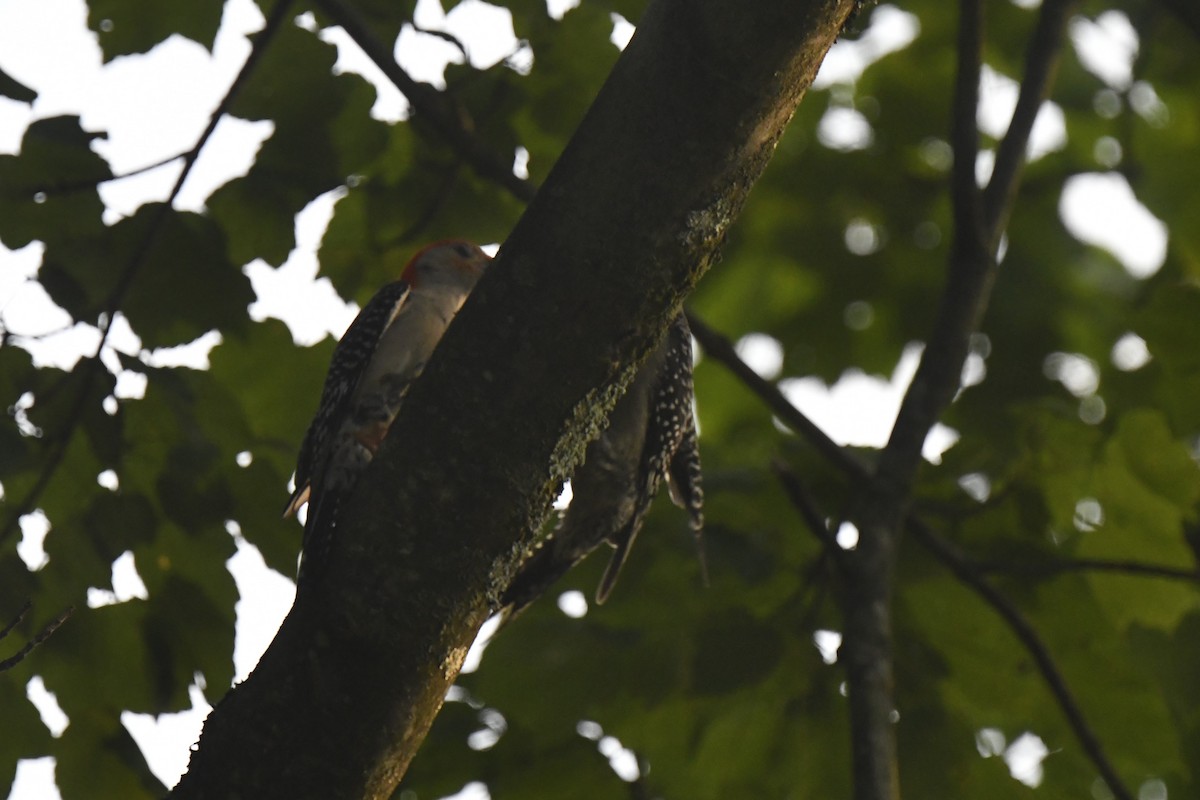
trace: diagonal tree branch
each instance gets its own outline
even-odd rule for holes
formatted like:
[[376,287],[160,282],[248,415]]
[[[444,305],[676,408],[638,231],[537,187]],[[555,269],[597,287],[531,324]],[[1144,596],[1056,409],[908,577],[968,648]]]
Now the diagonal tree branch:
[[[1029,651],[1085,750],[1118,797],[1129,797],[1128,790],[1123,787],[1048,651],[1033,627],[1008,600],[983,578],[986,573],[997,573],[1038,575],[1075,571],[1097,571],[1196,582],[1200,579],[1198,571],[1130,560],[1062,559],[1051,561],[990,561],[972,560],[953,545],[933,533],[927,524],[910,514],[906,521],[907,528],[966,585],[981,595],[1001,616]],[[752,391],[760,396],[776,415],[810,439],[831,463],[850,478],[860,480],[867,478],[864,466],[847,451],[840,448],[788,401],[774,385],[764,380],[739,358],[730,341],[689,314],[693,333],[708,354],[726,366]],[[840,548],[826,536],[828,531],[813,499],[797,476],[782,462],[772,462],[772,469],[779,478],[792,504],[831,552],[840,552]]]
[[[910,516],[905,525],[931,553],[949,567],[959,580],[981,596],[1004,620],[1030,654],[1088,756],[1109,785],[1116,798],[1131,798],[1129,791],[1121,782],[1047,648],[1033,627],[1007,598],[986,581],[982,574],[988,571],[1060,571],[1092,569],[1197,581],[1196,572],[1134,562],[1113,562],[1094,559],[1080,559],[1038,564],[1025,563],[974,562],[952,544],[936,534],[922,521]],[[837,552],[837,545],[827,539],[828,530],[812,499],[798,478],[786,465],[776,462],[771,467],[780,479],[790,499],[810,528],[830,548]]]
[[[983,34],[979,0],[964,0],[960,19],[959,62],[953,117],[955,238],[948,281],[935,327],[874,479],[867,482],[860,506],[860,551],[848,558],[854,587],[849,593],[846,640],[856,767],[856,798],[880,798],[897,796],[894,771],[887,762],[891,733],[885,714],[891,710],[889,587],[900,523],[907,515],[907,504],[925,436],[958,389],[970,338],[984,311],[995,272],[994,253],[1016,195],[1029,135],[1038,109],[1048,93],[1061,52],[1063,33],[1074,0],[1047,0],[1042,9],[1027,53],[1025,78],[1012,124],[1003,140],[988,191],[981,196],[973,173],[978,152],[976,115]],[[1089,756],[1118,796],[1129,797],[1033,629],[979,576],[975,568],[960,558],[954,573],[991,601],[1035,657]],[[788,400],[739,360],[730,345],[699,324],[692,327],[702,345],[764,399],[780,418],[792,425],[835,465],[854,478],[864,478],[861,468],[804,416],[787,412]],[[1195,573],[1147,566],[1079,561],[1063,568],[1123,569],[1130,572],[1196,580]],[[807,519],[812,511],[792,497]]]
[[729,0],[656,0],[548,179],[442,341],[375,459],[354,491],[322,584],[300,598],[251,677],[225,697],[209,718],[187,774],[173,793],[178,798],[242,796],[388,797],[419,746],[473,638],[515,572],[523,549],[623,383],[656,343],[695,282],[705,272],[855,0],[762,0],[751,5]]
[[833,464],[852,477],[862,480],[869,478],[870,471],[867,465],[852,452],[839,445],[788,400],[775,384],[761,377],[739,357],[733,344],[728,338],[713,329],[693,313],[688,312],[687,317],[692,333],[706,354],[724,365],[767,405],[783,422],[793,428]]
[[32,601],[27,598],[12,620],[2,629],[0,629],[0,640],[6,638],[11,631],[21,622],[32,607]]
[[[68,620],[75,610],[74,606],[70,606],[45,625],[41,630],[20,649],[14,655],[0,661],[0,673],[7,671],[18,665],[37,647],[44,642],[52,635]],[[26,601],[16,616],[0,633],[0,640],[4,639],[25,616],[32,606],[31,601]]]
[[1065,41],[1066,26],[1073,11],[1078,5],[1078,0],[1044,0],[1026,52],[1025,70],[1012,120],[997,150],[992,175],[983,196],[983,220],[992,251],[995,252],[1015,201],[1029,138],[1039,110],[1048,97],[1056,75]]
[[[729,338],[711,328],[693,313],[688,312],[687,317],[694,336],[704,349],[705,354],[725,366],[778,417],[810,442],[837,469],[853,480],[867,480],[870,474],[868,466],[851,451],[838,445],[801,411],[793,405],[775,384],[762,378],[741,359]],[[971,563],[981,574],[996,573],[1033,576],[1066,572],[1106,572],[1193,582],[1200,581],[1200,571],[1134,560],[1114,560],[1090,558],[1066,558],[1036,561],[1026,558],[1018,560],[975,560]],[[793,503],[808,520],[820,518],[805,510],[816,508],[804,487],[796,483],[798,477],[784,462],[774,461],[771,466],[789,493]],[[802,503],[795,492],[797,486],[810,500]]]
[[830,552],[836,555],[842,551],[826,521],[824,515],[820,513],[815,499],[796,473],[781,460],[773,460],[771,467],[793,506],[797,509],[809,530],[822,544]]
[[[860,531],[860,546],[846,561],[854,588],[847,593],[845,643],[856,781],[856,799],[869,800],[898,797],[894,736],[889,718],[892,711],[892,655],[890,605],[899,535],[921,458],[924,440],[961,385],[961,369],[969,350],[969,335],[978,328],[996,275],[995,248],[1000,237],[986,226],[984,201],[975,179],[979,135],[977,121],[984,24],[981,0],[961,0],[957,52],[958,61],[953,103],[951,141],[954,157],[951,179],[954,231],[947,281],[934,327],[874,475],[852,504],[852,516]],[[1004,142],[1004,159],[996,192],[1004,191],[1003,203],[996,199],[992,216],[998,221],[1007,217],[1032,123],[1031,119],[1050,80],[1058,51],[1040,48],[1040,40],[1031,46],[1030,83],[1024,90],[1026,99]],[[1042,36],[1062,27],[1051,16],[1062,11],[1060,1],[1044,5],[1037,29]]]
[[974,178],[978,147],[977,114],[983,32],[981,0],[961,0],[958,48],[958,73],[954,94],[951,141],[954,153],[951,187],[954,222],[954,235],[948,268],[948,276],[935,323],[912,383],[904,397],[890,438],[881,456],[877,480],[894,485],[886,491],[898,498],[906,498],[920,462],[922,446],[929,431],[951,401],[960,384],[962,366],[969,351],[969,336],[977,329],[994,277],[994,263],[982,224],[981,194]]
[[1105,781],[1113,795],[1120,800],[1133,800],[1134,796],[1122,782],[1094,732],[1084,717],[1083,712],[1045,645],[1032,626],[1012,603],[981,576],[977,568],[952,544],[939,536],[921,522],[910,518],[907,527],[928,550],[948,567],[962,583],[972,589],[994,609],[1010,628],[1030,654],[1089,758]]
[[62,194],[93,188],[102,185],[138,176],[166,166],[182,158],[186,158],[190,151],[167,157],[124,173],[112,175],[100,179],[50,184],[45,184],[39,187],[39,190],[49,195]]

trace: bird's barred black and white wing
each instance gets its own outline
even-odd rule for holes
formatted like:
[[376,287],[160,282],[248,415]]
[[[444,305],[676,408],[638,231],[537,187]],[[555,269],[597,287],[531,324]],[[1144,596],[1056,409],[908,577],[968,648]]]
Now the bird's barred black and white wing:
[[[610,415],[608,428],[588,447],[584,461],[572,478],[574,497],[556,530],[531,553],[502,599],[509,619],[543,593],[550,585],[600,545],[608,542],[615,550],[595,595],[598,602],[603,602],[611,592],[664,477],[668,478],[673,499],[688,511],[692,530],[699,544],[703,524],[700,462],[693,408],[692,353],[690,329],[682,312],[669,328],[662,344],[649,356]],[[703,552],[700,548],[701,570],[706,575]]]
[[314,478],[318,478],[328,454],[332,437],[349,411],[349,402],[383,334],[391,323],[409,292],[409,285],[403,281],[396,281],[381,288],[359,313],[335,348],[323,388],[319,406],[302,443],[295,474],[295,489],[284,509],[284,517],[295,514],[303,504],[311,500]]
[[703,516],[702,511],[703,497],[698,445],[692,404],[694,395],[691,335],[684,314],[680,313],[673,322],[660,346],[661,360],[656,369],[649,407],[649,416],[637,479],[640,484],[632,516],[610,541],[615,549],[596,593],[597,603],[603,603],[611,592],[663,479],[667,477],[672,499],[688,512],[692,530],[697,542],[702,574],[707,583],[707,573],[702,541]]

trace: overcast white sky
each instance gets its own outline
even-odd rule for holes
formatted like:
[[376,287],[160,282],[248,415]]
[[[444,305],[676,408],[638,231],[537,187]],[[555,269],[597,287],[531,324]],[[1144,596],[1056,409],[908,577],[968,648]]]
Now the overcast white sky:
[[[175,36],[146,55],[120,58],[103,68],[82,0],[0,0],[0,68],[40,93],[32,107],[0,98],[0,153],[16,153],[29,121],[61,114],[80,114],[85,129],[108,132],[94,147],[120,175],[190,150],[250,50],[246,35],[260,27],[263,18],[252,0],[229,0],[213,53]],[[259,262],[245,266],[259,299],[250,309],[254,318],[277,317],[288,323],[299,343],[310,343],[344,330],[357,311],[338,297],[327,280],[316,280],[316,249],[338,198],[333,192],[316,200],[297,217],[298,247],[279,270]],[[1166,243],[1166,229],[1137,202],[1119,174],[1100,172],[1075,178],[1065,190],[1060,213],[1078,238],[1110,248],[1135,276],[1151,275],[1162,265]],[[841,443],[878,446],[885,441],[901,395],[915,369],[920,348],[910,347],[888,380],[851,370],[831,390],[815,379],[790,379],[783,384],[790,398]],[[94,326],[72,323],[35,281],[42,250],[37,242],[15,253],[0,245],[0,322],[12,333],[43,337],[29,345],[39,363],[67,366],[96,347],[100,337]],[[1134,110],[1155,124],[1166,123],[1168,112],[1149,87],[1133,85],[1130,66],[1138,41],[1125,16],[1109,11],[1093,22],[1080,20],[1071,27],[1072,40],[1084,64],[1111,88],[1096,101],[1102,114],[1127,90]],[[239,680],[249,673],[291,603],[292,581],[266,568],[256,549],[237,536],[238,553],[229,563],[240,593],[235,661]],[[206,147],[175,205],[200,212],[209,194],[228,179],[244,173],[273,126],[225,118]],[[476,0],[466,0],[446,16],[436,0],[420,0],[415,19],[423,28],[448,30],[465,42],[473,63],[486,66],[519,51],[508,12]],[[126,725],[147,754],[152,770],[169,786],[182,774],[208,705],[200,689],[192,687],[193,711],[159,717],[126,714]],[[918,30],[915,17],[888,5],[873,10],[870,30],[857,41],[840,41],[825,63],[817,87],[852,84],[865,65],[910,42]],[[109,222],[131,213],[142,203],[166,198],[181,168],[177,163],[102,187]],[[406,28],[397,45],[397,57],[416,78],[440,84],[444,63],[458,54],[447,42]],[[404,118],[405,100],[337,29],[321,33],[340,47],[339,68],[363,73],[380,88],[372,114],[389,122]],[[817,133],[826,146],[850,150],[870,144],[870,121],[853,107],[852,93],[845,91],[846,102],[828,112]],[[993,135],[1003,131],[1016,99],[1016,82],[988,69],[980,127]],[[10,800],[55,799],[52,758],[21,763]],[[1031,148],[1034,158],[1060,148],[1065,134],[1061,111],[1049,103],[1039,118]],[[767,377],[777,377],[783,359],[777,343],[763,335],[741,341],[739,351]],[[116,594],[94,593],[94,602],[110,602],[144,594],[131,558],[123,558],[113,571]],[[202,365],[220,337],[208,336],[191,348],[154,354],[155,363]],[[39,543],[48,528],[44,518],[28,519],[21,553],[31,565],[45,559]],[[52,730],[61,731],[68,721],[36,678],[29,689]],[[845,239],[852,252],[869,252],[879,241],[871,227],[849,220]],[[130,354],[141,350],[136,334],[124,324],[115,326],[111,345]],[[1110,168],[1120,162],[1119,143],[1097,142],[1097,162]],[[932,458],[952,443],[955,433],[939,426],[926,446]],[[870,307],[847,308],[847,325],[870,324]],[[615,18],[613,42],[622,47],[633,31],[628,22]],[[144,386],[130,373],[119,384],[125,396],[138,396]],[[983,379],[985,359],[975,356],[968,369],[972,381]],[[557,16],[575,4],[572,0],[547,0]],[[579,597],[563,602],[564,613],[584,613]],[[1088,364],[1063,367],[1087,384]],[[617,765],[621,756],[619,744],[607,744]],[[980,163],[981,176],[991,169],[986,153]],[[487,796],[477,785],[462,796]],[[210,687],[209,697],[219,696],[223,687]],[[928,157],[940,157],[935,142]]]

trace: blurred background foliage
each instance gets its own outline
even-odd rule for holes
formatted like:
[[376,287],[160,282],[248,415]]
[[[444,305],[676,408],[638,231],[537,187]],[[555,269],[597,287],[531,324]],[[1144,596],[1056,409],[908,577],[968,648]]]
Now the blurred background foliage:
[[[257,258],[278,266],[295,246],[295,215],[320,193],[343,189],[320,252],[321,271],[345,298],[362,303],[425,241],[453,236],[501,243],[524,204],[476,173],[419,113],[394,125],[370,117],[376,90],[358,74],[334,74],[336,50],[311,29],[332,23],[317,10],[314,27],[283,21],[227,111],[275,126],[248,173],[219,188],[200,215],[153,204],[108,225],[96,185],[113,174],[77,118],[61,116],[32,123],[17,155],[0,156],[0,239],[9,248],[45,243],[38,282],[73,319],[103,328],[118,310],[149,350],[221,333],[208,370],[151,366],[138,355],[81,359],[71,371],[37,367],[18,337],[5,336],[0,352],[0,615],[6,623],[29,597],[35,606],[4,643],[5,656],[70,604],[76,615],[20,665],[0,675],[0,788],[8,785],[18,759],[53,754],[63,797],[151,797],[163,791],[120,721],[122,710],[155,714],[186,708],[194,675],[215,703],[232,679],[235,584],[226,567],[238,530],[276,570],[292,577],[300,530],[277,514],[334,342],[300,348],[280,321],[252,322],[245,309],[255,296],[241,266]],[[1200,796],[1200,601],[1195,578],[1200,438],[1200,30],[1185,3],[1084,2],[1073,25],[1124,21],[1138,42],[1128,78],[1102,78],[1068,45],[1053,96],[1064,133],[1031,163],[1007,232],[999,281],[974,349],[972,378],[945,418],[958,440],[920,475],[913,506],[925,524],[977,561],[1039,634],[1122,778],[1146,799]],[[702,355],[695,371],[706,485],[711,587],[702,590],[683,515],[660,501],[611,602],[580,617],[562,612],[554,595],[596,587],[603,559],[591,558],[491,643],[479,670],[463,675],[399,792],[402,798],[442,797],[478,780],[494,798],[848,797],[849,726],[836,656],[839,577],[772,475],[772,460],[785,462],[835,519],[849,491],[844,478],[721,365]],[[691,299],[691,310],[734,341],[752,333],[780,363],[765,375],[785,388],[806,377],[831,384],[855,370],[888,378],[908,345],[927,335],[944,277],[950,231],[948,144],[955,12],[932,0],[865,10],[839,46],[872,60],[866,70],[810,91],[713,269]],[[989,605],[911,537],[903,545],[895,603],[898,723],[903,791],[909,797],[1108,797],[1028,650]],[[544,179],[620,52],[610,41],[616,13],[636,23],[644,0],[588,0],[555,20],[541,0],[503,1],[533,64],[451,65],[443,99],[501,161],[523,146],[532,182]],[[1170,235],[1161,268],[1131,272],[1114,254],[1074,238],[1059,211],[1070,181],[1089,172],[1122,178]],[[173,33],[212,47],[222,4],[91,0],[89,19],[107,60],[148,50]],[[987,67],[1017,81],[1037,8],[1002,0],[988,3]],[[113,561],[130,552],[149,597],[88,608],[88,587],[111,588]],[[381,42],[394,42],[415,3],[363,0],[354,4]],[[32,570],[17,553],[22,517],[39,509],[50,522],[45,564]],[[41,676],[72,722],[52,738],[25,696],[32,675]],[[912,41],[883,56],[871,49],[872,27],[903,21]],[[114,398],[116,371],[145,375],[143,398]],[[23,87],[3,80],[0,94],[28,103]],[[1160,574],[1133,573],[1128,562],[1163,568]],[[111,469],[117,489],[96,482]],[[1039,739],[1048,754],[1024,756]]]

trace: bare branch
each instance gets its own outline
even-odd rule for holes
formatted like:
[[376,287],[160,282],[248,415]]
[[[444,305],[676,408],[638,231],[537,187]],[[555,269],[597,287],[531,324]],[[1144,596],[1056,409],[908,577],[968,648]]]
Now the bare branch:
[[959,238],[978,236],[981,222],[980,194],[976,180],[976,167],[979,151],[979,137],[977,119],[984,33],[982,0],[959,0],[960,15],[957,44],[957,70],[953,96],[950,141],[954,154],[951,181],[955,235]]
[[928,550],[951,570],[959,580],[978,594],[999,614],[1033,658],[1039,670],[1088,756],[1116,798],[1120,800],[1132,800],[1134,796],[1121,781],[1097,737],[1084,717],[1082,711],[1044,643],[1032,626],[1012,603],[981,576],[978,570],[953,544],[939,536],[919,521],[910,518],[907,527]]
[[1078,0],[1044,0],[1026,54],[1025,71],[1013,116],[1008,129],[997,150],[992,174],[984,194],[984,225],[988,235],[991,251],[995,252],[1015,200],[1030,135],[1039,110],[1048,96],[1056,74],[1064,44],[1066,26],[1071,14],[1078,4]]
[[448,32],[428,29],[418,26],[415,22],[411,22],[412,27],[416,32],[442,39],[453,46],[458,50],[464,61],[469,61],[469,54],[463,42],[456,36]]
[[687,316],[693,335],[706,354],[725,366],[753,392],[786,424],[795,430],[817,450],[835,465],[852,477],[865,480],[871,475],[868,466],[852,452],[839,445],[789,401],[775,384],[762,378],[739,357],[733,344],[727,337],[711,328],[693,313],[688,312]]
[[[978,327],[994,277],[994,250],[1013,201],[1033,120],[1055,74],[1064,27],[1074,0],[1046,0],[1027,57],[1026,78],[1012,125],[1003,141],[986,197],[980,194],[974,177],[979,142],[976,120],[982,41],[982,14],[980,0],[962,0],[959,39],[959,67],[953,116],[955,239],[948,282],[935,329],[881,459],[877,480],[868,483],[862,503],[860,553],[846,562],[858,568],[859,580],[852,575],[851,603],[858,599],[858,608],[848,608],[845,645],[854,732],[856,798],[896,797],[890,725],[885,719],[891,703],[890,636],[886,614],[897,535],[926,434],[957,391],[970,333]],[[910,516],[907,524],[958,576],[996,609],[1031,653],[1087,753],[1117,797],[1130,798],[1039,637],[1014,607],[981,577],[977,568]],[[698,341],[843,472],[862,479],[868,474],[807,419],[794,420],[785,397],[741,362],[728,341],[715,340],[702,324],[692,325]],[[1045,569],[1099,569],[1196,581],[1196,572],[1133,563],[1081,560],[1045,565]],[[802,496],[788,492],[806,519],[812,516],[811,504]],[[854,698],[863,698],[856,711]]]
[[885,481],[894,484],[900,496],[906,497],[919,464],[925,438],[960,386],[962,366],[969,351],[969,339],[984,311],[994,277],[994,265],[981,220],[981,194],[975,181],[975,164],[978,153],[977,111],[983,24],[980,0],[962,0],[959,36],[958,75],[955,88],[951,140],[955,154],[951,188],[955,225],[947,281],[934,327],[909,390],[905,394],[893,431],[880,460],[880,474]]
[[891,607],[900,529],[906,516],[925,438],[958,389],[971,333],[976,328],[990,289],[993,271],[981,225],[980,198],[974,172],[978,149],[977,112],[983,29],[981,0],[961,0],[958,39],[958,68],[953,101],[951,142],[954,152],[951,188],[955,229],[946,285],[935,324],[914,379],[905,396],[873,479],[865,482],[851,502],[850,517],[859,530],[859,546],[845,557],[844,571],[850,584],[843,606],[845,611],[843,654],[849,697],[856,800],[889,800],[900,796],[893,717],[893,648],[891,624]]
[[[19,651],[9,658],[0,661],[0,673],[10,670],[22,661],[38,646],[44,642],[60,628],[75,611],[75,606],[70,606],[43,627],[41,631],[26,643]],[[21,620],[31,607],[31,603],[26,601],[18,615],[0,634],[0,639],[4,638]]]

